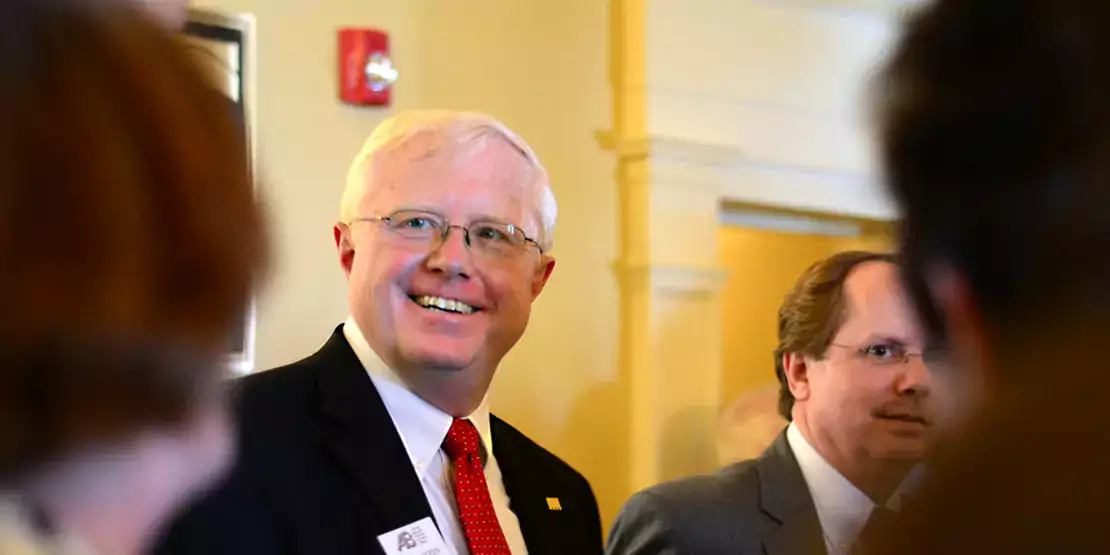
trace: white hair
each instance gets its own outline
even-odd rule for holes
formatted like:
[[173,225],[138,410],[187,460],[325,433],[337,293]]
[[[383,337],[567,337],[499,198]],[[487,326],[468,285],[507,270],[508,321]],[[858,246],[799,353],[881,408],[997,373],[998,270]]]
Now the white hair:
[[413,110],[399,113],[388,118],[377,126],[365,142],[349,169],[340,209],[340,221],[348,223],[361,216],[357,210],[370,186],[373,165],[378,156],[397,150],[414,138],[431,135],[450,140],[448,144],[455,148],[467,145],[480,145],[491,136],[505,140],[519,152],[531,167],[533,180],[524,186],[534,186],[534,215],[539,225],[537,241],[544,253],[552,249],[557,213],[557,205],[545,170],[531,147],[519,136],[502,123],[489,115],[475,112],[460,112],[441,110]]

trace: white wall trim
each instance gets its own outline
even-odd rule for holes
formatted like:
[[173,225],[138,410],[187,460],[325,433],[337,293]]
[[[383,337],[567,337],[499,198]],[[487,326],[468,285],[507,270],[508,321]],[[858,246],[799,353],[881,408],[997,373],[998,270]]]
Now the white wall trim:
[[861,226],[857,223],[850,221],[832,220],[798,214],[780,213],[733,208],[727,208],[721,211],[719,221],[723,226],[750,228],[761,230],[795,234],[837,237],[858,237],[862,234]]
[[[770,112],[774,112],[813,119],[837,122],[849,122],[857,113],[843,110],[834,110],[829,107],[815,107],[777,98],[766,99],[755,96],[733,96],[721,91],[706,91],[681,83],[673,83],[669,81],[653,82],[648,81],[648,93],[653,97],[691,101]],[[865,106],[851,106],[857,110]]]
[[621,281],[648,279],[650,288],[656,292],[686,295],[695,294],[715,294],[722,289],[728,278],[728,271],[719,267],[711,267],[665,264],[630,263],[623,260],[618,260],[611,263],[611,268]]
[[884,17],[901,16],[926,4],[928,0],[756,0],[767,3],[794,5],[812,8],[841,10],[869,14],[873,14]]
[[889,221],[897,218],[896,209],[877,182],[868,176],[794,166],[747,163],[740,162],[723,174],[720,195],[723,200],[779,208]]
[[621,160],[643,159],[648,157],[682,161],[709,166],[723,166],[741,158],[743,154],[740,150],[728,145],[707,143],[669,136],[651,136],[620,140],[615,139],[611,131],[597,131],[595,137],[602,148],[615,152]]
[[686,186],[715,189],[720,202],[735,202],[784,209],[805,211],[889,221],[897,218],[895,207],[875,179],[865,174],[825,168],[783,164],[771,164],[749,158],[740,150],[730,146],[694,141],[674,137],[654,136],[614,142],[610,133],[598,132],[597,137],[602,146],[617,153],[621,159],[648,159],[652,162],[650,185]]

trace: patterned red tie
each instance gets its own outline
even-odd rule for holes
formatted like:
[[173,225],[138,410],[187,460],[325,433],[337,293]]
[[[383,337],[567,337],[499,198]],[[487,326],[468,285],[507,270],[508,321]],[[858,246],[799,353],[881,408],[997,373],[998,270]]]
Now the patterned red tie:
[[471,555],[512,555],[509,548],[492,503],[484,473],[481,455],[480,437],[472,422],[455,418],[444,441],[444,449],[452,461],[454,468],[454,489],[460,519]]

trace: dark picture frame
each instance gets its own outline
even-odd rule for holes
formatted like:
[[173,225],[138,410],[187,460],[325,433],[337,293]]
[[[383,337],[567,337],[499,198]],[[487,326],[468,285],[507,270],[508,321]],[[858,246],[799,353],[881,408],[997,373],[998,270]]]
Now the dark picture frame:
[[[240,125],[251,157],[250,164],[253,169],[256,165],[255,155],[256,149],[254,117],[255,81],[254,77],[256,24],[254,16],[250,14],[234,14],[208,9],[190,8],[187,23],[182,33],[183,39],[200,50],[203,58],[212,62],[214,71],[226,77],[224,91],[229,100],[229,108]],[[255,370],[256,305],[253,298],[243,309],[239,322],[229,333],[228,346],[225,360],[231,374],[247,374]]]

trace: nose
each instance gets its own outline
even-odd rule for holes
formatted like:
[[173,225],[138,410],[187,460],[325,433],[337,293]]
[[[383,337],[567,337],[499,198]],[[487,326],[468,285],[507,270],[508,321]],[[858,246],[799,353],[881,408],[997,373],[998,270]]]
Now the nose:
[[904,364],[897,383],[898,393],[904,395],[913,395],[923,397],[927,397],[931,390],[931,379],[927,367],[920,356],[911,356]]
[[[433,243],[432,249],[427,259],[426,266],[432,272],[445,274],[449,277],[460,277],[467,280],[473,273],[473,260],[468,245],[468,234],[465,229],[457,226],[449,226],[444,230],[444,234]],[[459,232],[452,233],[457,227]]]

